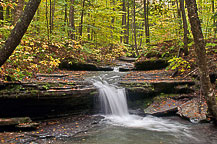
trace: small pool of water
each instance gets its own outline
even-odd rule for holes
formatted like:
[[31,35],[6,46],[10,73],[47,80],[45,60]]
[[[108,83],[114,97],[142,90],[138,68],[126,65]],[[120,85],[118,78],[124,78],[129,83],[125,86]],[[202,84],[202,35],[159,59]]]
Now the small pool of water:
[[[182,120],[177,117],[175,119],[165,118],[149,117],[143,117],[132,115],[130,117],[123,119],[117,117],[111,116],[106,116],[104,120],[94,128],[83,134],[77,136],[72,138],[64,138],[53,141],[52,143],[59,144],[65,143],[66,144],[80,144],[78,143],[85,144],[206,144],[216,144],[217,142],[216,136],[213,140],[212,136],[216,135],[216,131],[211,131],[209,125],[205,124],[193,124],[189,122]],[[182,122],[178,122],[177,119],[181,121]]]

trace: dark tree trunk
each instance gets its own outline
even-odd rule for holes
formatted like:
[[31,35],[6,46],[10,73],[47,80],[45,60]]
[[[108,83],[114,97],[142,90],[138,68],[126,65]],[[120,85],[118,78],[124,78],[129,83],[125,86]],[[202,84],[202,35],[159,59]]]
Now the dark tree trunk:
[[0,65],[1,67],[13,52],[17,46],[20,42],[22,38],[27,30],[29,25],[30,24],[41,1],[42,0],[30,0],[27,4],[23,13],[20,19],[16,24],[10,35],[5,43],[0,48]]
[[50,41],[50,36],[49,25],[48,12],[48,1],[46,0],[46,11],[45,9],[46,13],[45,11],[46,15],[45,13],[46,17],[46,24],[47,32],[48,44]]
[[[6,18],[5,16],[6,21],[11,22],[11,8],[10,7],[6,7]],[[7,1],[8,3],[8,0]]]
[[126,38],[126,5],[125,0],[122,0],[122,13],[123,11],[122,18],[122,29],[124,29],[122,32],[123,36],[121,36],[121,42],[124,42],[125,44]]
[[[213,16],[215,13],[215,2],[216,1],[212,0],[212,10]],[[215,27],[213,29],[214,33],[214,37],[216,37],[216,28]],[[215,18],[213,18],[213,25],[215,26],[215,22],[216,24],[215,19]]]
[[83,0],[82,9],[81,16],[80,29],[79,34],[80,32],[80,37],[82,37],[83,31],[83,24],[84,14],[85,0]]
[[14,26],[20,17],[23,11],[23,9],[25,2],[24,0],[18,0],[17,2],[17,6],[15,7],[14,16],[13,24]]
[[188,36],[189,33],[188,28],[186,16],[184,4],[184,0],[180,0],[180,8],[182,16],[183,25],[184,33],[184,40],[183,38],[184,44],[184,54],[186,57],[189,53],[188,49],[188,45],[189,41]]
[[56,0],[54,0],[52,4],[52,9],[51,14],[52,12],[51,17],[51,33],[54,28],[54,18],[55,12]]
[[145,0],[144,1],[144,16],[145,28],[146,42],[148,45],[150,43],[149,34],[149,27],[148,14],[148,2]]
[[68,26],[68,8],[67,1],[65,0],[65,8],[64,21],[64,28],[62,29],[66,30],[66,26]]
[[207,64],[207,59],[206,54],[205,43],[203,35],[201,28],[200,20],[199,19],[197,9],[197,5],[195,0],[186,0],[186,3],[188,11],[188,16],[190,21],[192,34],[193,34],[195,45],[195,50],[197,58],[197,62],[199,67],[200,76],[201,86],[202,92],[207,101],[208,109],[209,114],[215,117],[216,120],[217,118],[217,106],[215,94],[214,90],[212,87],[209,76],[209,72]]
[[126,32],[126,44],[129,44],[129,35],[130,27],[129,29],[130,23],[130,11],[129,0],[128,0],[127,5],[127,19]]
[[69,16],[69,22],[70,28],[69,35],[72,40],[76,39],[75,38],[74,32],[75,28],[74,17],[74,1],[76,0],[70,0],[71,2]]
[[49,26],[50,34],[52,34],[52,0],[50,0],[50,10],[49,15],[50,13],[49,18]]
[[137,40],[137,36],[136,23],[136,14],[135,10],[136,8],[135,4],[135,0],[133,0],[133,22],[134,36],[134,40],[136,55],[138,56],[139,55],[138,51]]
[[[4,18],[4,10],[2,6],[0,4],[0,22],[2,20],[3,22]],[[3,2],[3,0],[0,0],[0,2]],[[0,23],[0,27],[2,24],[3,23]]]

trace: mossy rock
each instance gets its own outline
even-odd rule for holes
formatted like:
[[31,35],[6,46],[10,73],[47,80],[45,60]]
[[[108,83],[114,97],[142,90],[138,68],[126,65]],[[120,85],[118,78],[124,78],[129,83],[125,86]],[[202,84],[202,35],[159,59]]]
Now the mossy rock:
[[148,60],[140,61],[135,63],[135,70],[145,70],[143,71],[150,70],[156,70],[166,68],[169,64],[167,60],[162,59],[158,59],[156,60]]

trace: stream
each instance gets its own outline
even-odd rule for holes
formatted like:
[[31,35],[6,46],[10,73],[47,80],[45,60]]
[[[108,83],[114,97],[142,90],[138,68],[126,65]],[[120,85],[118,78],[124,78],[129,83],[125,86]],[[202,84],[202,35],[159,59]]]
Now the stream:
[[126,93],[124,88],[120,88],[115,85],[118,80],[118,69],[115,67],[115,71],[109,74],[103,74],[92,79],[91,79],[94,85],[99,91],[99,96],[100,112],[104,119],[99,123],[97,127],[93,128],[84,135],[74,137],[76,138],[68,139],[63,143],[71,143],[104,144],[160,144],[158,143],[167,144],[178,144],[187,143],[198,144],[209,143],[206,138],[200,137],[196,131],[196,134],[193,130],[194,125],[190,123],[182,123],[172,119],[168,118],[160,118],[151,116],[147,116],[143,117],[129,112],[127,104]]
[[[15,133],[6,133],[9,135],[18,135],[9,143],[44,144],[52,143],[55,144],[184,144],[216,144],[217,140],[216,136],[217,132],[216,128],[210,123],[206,123],[194,124],[177,116],[165,117],[144,116],[138,115],[136,110],[133,111],[128,109],[125,89],[117,86],[120,77],[126,73],[119,73],[116,67],[114,72],[100,72],[100,74],[86,79],[87,81],[91,81],[98,90],[99,92],[99,96],[96,102],[96,107],[100,108],[99,114],[91,116],[81,116],[79,119],[78,116],[61,118],[56,121],[49,120],[44,122],[44,126],[36,131]],[[96,123],[95,117],[99,117]],[[0,141],[0,143],[8,143],[6,142]]]

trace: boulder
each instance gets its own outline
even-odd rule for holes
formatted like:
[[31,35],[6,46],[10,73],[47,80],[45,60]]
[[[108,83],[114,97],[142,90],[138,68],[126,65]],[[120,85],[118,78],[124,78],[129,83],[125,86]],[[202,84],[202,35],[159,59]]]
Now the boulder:
[[168,98],[160,101],[156,101],[143,111],[147,114],[156,115],[167,115],[171,113],[174,113],[178,111],[178,107],[185,102],[181,101],[179,101]]
[[198,122],[206,120],[207,116],[206,118],[208,108],[206,103],[205,101],[201,101],[200,103],[200,99],[196,98],[193,99],[183,104],[178,107],[178,111],[177,114],[178,114],[182,117],[188,118],[191,122],[195,123],[199,123]]

